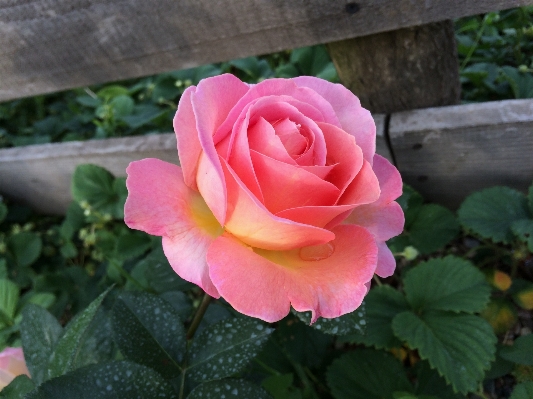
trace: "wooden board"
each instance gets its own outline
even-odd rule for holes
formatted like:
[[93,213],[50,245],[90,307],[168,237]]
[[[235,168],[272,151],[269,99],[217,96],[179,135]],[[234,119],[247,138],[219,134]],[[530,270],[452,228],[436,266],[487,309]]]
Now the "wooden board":
[[[147,158],[158,158],[168,162],[178,164],[177,146],[175,134],[167,134],[140,136],[113,139],[38,145],[5,149],[0,150],[0,194],[26,204],[41,213],[54,214],[63,214],[71,200],[70,185],[72,175],[77,165],[85,163],[90,163],[103,166],[117,176],[126,176],[125,169],[131,161]],[[384,138],[385,115],[375,115],[378,136],[377,141],[377,150],[381,155],[390,159],[390,155]]]
[[0,0],[0,101],[29,96],[110,81],[120,80],[226,60],[350,38],[464,16],[532,4],[533,0],[359,0],[353,2],[342,0],[250,0],[246,1],[224,0],[157,0]]
[[533,181],[533,100],[513,100],[434,108],[396,113],[391,116],[389,132],[390,141],[395,160],[405,182],[421,192],[427,200],[456,208],[467,195],[480,189],[496,185],[506,185],[525,192]]

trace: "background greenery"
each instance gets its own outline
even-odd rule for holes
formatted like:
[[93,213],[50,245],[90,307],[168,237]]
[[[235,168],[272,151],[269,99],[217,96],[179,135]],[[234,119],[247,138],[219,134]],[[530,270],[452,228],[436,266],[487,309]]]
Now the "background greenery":
[[[363,306],[352,314],[308,326],[309,315],[294,312],[280,322],[269,325],[237,313],[221,299],[212,303],[192,340],[186,333],[202,300],[201,290],[177,277],[162,254],[160,239],[127,228],[123,222],[123,206],[126,195],[125,181],[94,165],[81,165],[75,172],[72,183],[73,202],[64,218],[35,215],[30,209],[7,201],[0,202],[0,346],[23,346],[32,379],[20,377],[0,393],[0,398],[134,398],[138,397],[199,398],[222,397],[292,399],[321,398],[387,398],[402,399],[494,398],[533,399],[533,184],[527,195],[505,187],[493,187],[467,197],[457,212],[424,201],[421,195],[407,185],[399,201],[407,216],[405,233],[388,242],[399,264],[395,275],[385,280],[376,278]],[[266,56],[243,59],[114,84],[76,90],[0,104],[0,146],[9,146],[171,131],[171,120],[183,89],[205,77],[228,71],[251,83],[273,76],[286,77],[308,74],[336,81],[337,75],[324,48],[319,46]],[[533,8],[529,7],[458,20],[456,26],[464,102],[533,97]]]

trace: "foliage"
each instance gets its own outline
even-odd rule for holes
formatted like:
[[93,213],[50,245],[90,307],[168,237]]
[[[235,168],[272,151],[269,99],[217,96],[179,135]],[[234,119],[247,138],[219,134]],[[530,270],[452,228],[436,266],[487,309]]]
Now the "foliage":
[[[240,315],[223,301],[211,304],[194,338],[186,337],[201,296],[199,289],[175,275],[162,252],[160,241],[125,228],[120,211],[126,199],[120,188],[124,182],[96,165],[80,165],[73,176],[72,190],[75,200],[63,219],[33,216],[19,206],[2,203],[4,219],[0,226],[2,249],[0,257],[0,333],[2,347],[22,344],[32,379],[18,378],[1,393],[11,397],[56,398],[64,392],[84,398],[87,392],[99,392],[97,397],[126,397],[158,392],[165,397],[216,397],[222,392],[261,397],[305,399],[321,397],[408,398],[459,398],[478,391],[481,383],[513,372],[520,373],[520,381],[528,381],[525,369],[531,366],[530,334],[497,345],[497,335],[507,336],[521,320],[518,316],[532,285],[526,262],[533,258],[523,231],[512,226],[530,221],[533,187],[527,195],[505,188],[495,188],[472,194],[460,207],[458,219],[449,209],[425,203],[419,193],[406,186],[400,201],[406,215],[406,232],[389,242],[399,262],[399,273],[372,288],[359,309],[335,320],[320,319],[309,328],[310,314],[294,312],[276,325],[267,326],[258,320]],[[527,394],[527,382],[515,395]],[[417,231],[425,231],[423,240],[416,240]]]

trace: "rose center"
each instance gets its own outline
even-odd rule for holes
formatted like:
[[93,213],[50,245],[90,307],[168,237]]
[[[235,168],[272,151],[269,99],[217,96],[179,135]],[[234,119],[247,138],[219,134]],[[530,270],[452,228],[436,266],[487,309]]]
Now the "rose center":
[[272,123],[275,133],[279,138],[291,158],[296,159],[303,154],[308,147],[310,141],[302,133],[304,130],[301,125],[294,122],[287,118],[284,118]]

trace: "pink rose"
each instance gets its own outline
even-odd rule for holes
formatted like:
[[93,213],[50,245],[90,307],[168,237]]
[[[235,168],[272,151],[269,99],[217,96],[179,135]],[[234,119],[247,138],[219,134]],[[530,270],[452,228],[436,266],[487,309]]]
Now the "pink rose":
[[248,85],[230,74],[204,79],[184,92],[174,119],[181,168],[156,159],[146,159],[131,163],[127,169],[129,194],[125,207],[125,222],[130,227],[163,237],[163,249],[173,269],[183,278],[198,285],[215,299],[221,296],[240,312],[272,323],[288,315],[291,304],[296,311],[312,311],[314,321],[317,317],[334,318],[353,311],[361,304],[374,273],[386,278],[395,270],[395,260],[384,242],[403,231],[404,213],[394,200],[401,195],[402,183],[398,171],[386,160],[375,153],[376,128],[370,113],[361,107],[359,100],[343,86],[312,77],[266,80],[256,85]]
[[22,348],[5,348],[0,354],[0,391],[5,387],[16,377],[23,374],[30,376],[29,372],[26,366],[23,353]]

